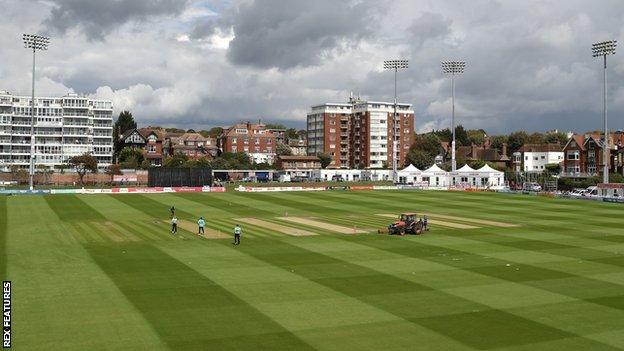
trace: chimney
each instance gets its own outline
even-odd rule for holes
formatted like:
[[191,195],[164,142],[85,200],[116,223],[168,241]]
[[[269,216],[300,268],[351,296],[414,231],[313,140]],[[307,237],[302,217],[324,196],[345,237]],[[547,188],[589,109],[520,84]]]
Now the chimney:
[[502,143],[502,155],[500,156],[506,156],[507,154],[507,143]]

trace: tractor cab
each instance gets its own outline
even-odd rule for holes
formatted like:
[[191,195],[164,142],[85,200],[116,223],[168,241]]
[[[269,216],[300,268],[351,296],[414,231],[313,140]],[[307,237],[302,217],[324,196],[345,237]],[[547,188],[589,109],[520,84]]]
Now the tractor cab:
[[416,230],[415,226],[417,221],[417,215],[414,213],[402,213],[398,218],[397,222],[391,223],[388,227],[388,234],[396,234],[400,235],[409,234],[416,234]]
[[419,220],[416,213],[403,213],[398,216],[396,221],[388,225],[387,228],[381,229],[378,230],[378,233],[387,233],[391,235],[398,235],[413,234],[418,235],[424,233],[427,229],[424,224],[423,220]]
[[414,213],[404,213],[399,216],[399,222],[402,222],[407,225],[408,224],[415,222],[416,222],[417,215]]

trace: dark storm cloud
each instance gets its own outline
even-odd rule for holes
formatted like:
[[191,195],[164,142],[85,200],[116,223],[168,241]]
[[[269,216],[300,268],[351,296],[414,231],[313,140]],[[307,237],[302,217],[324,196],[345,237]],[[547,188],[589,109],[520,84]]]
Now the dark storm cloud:
[[450,34],[452,21],[450,19],[446,19],[440,14],[425,12],[415,19],[407,30],[410,35],[411,43],[412,47],[420,48],[428,40],[441,39]]
[[355,2],[327,0],[303,1],[275,0],[257,0],[247,4],[241,5],[231,21],[235,37],[231,43],[227,54],[230,61],[236,64],[264,68],[274,68],[287,69],[299,66],[303,67],[318,64],[322,58],[331,57],[333,50],[339,50],[354,45],[362,38],[372,33],[372,26],[377,14],[382,7],[382,1]]
[[187,5],[188,0],[98,0],[94,1],[74,0],[53,0],[54,6],[44,23],[48,29],[57,32],[64,33],[71,28],[80,27],[89,40],[102,40],[104,36],[117,27],[131,21],[142,21],[154,16],[169,15],[175,15],[181,13]]

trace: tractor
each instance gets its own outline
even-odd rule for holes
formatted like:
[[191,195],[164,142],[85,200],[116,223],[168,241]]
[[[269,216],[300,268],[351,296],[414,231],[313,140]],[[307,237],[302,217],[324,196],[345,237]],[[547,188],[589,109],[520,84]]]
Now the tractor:
[[418,220],[416,213],[402,213],[397,221],[392,223],[388,226],[386,230],[379,230],[378,233],[386,232],[391,235],[419,234],[424,233],[424,226],[422,220]]

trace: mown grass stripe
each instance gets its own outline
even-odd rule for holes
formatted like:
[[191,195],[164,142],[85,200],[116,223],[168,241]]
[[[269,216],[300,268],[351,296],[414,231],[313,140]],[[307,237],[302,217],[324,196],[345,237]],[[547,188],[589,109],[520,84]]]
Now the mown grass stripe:
[[145,233],[134,226],[126,223],[121,222],[117,222],[116,225],[121,229],[126,231],[127,232],[140,239],[141,242],[145,242],[152,241],[152,240],[150,236],[145,234]]
[[247,223],[238,219],[228,219],[224,221],[229,224],[229,232],[232,233],[235,225],[238,224],[240,225],[243,231],[243,236],[251,237],[252,238],[256,237],[260,238],[277,237],[274,233],[265,228]]
[[49,206],[62,221],[105,221],[105,217],[100,213],[94,209],[76,195],[45,195],[44,198]]
[[[123,194],[125,195],[109,195],[109,196],[146,214],[150,218],[156,218],[165,219],[170,218],[170,207],[162,203],[152,199],[144,195],[133,194],[131,195]],[[177,207],[175,211],[178,218],[193,219],[197,216],[178,208]]]
[[78,225],[83,228],[83,230],[91,232],[92,236],[94,237],[98,237],[101,241],[102,243],[120,241],[118,240],[113,240],[112,235],[101,230],[95,224],[100,222],[79,222]]
[[[624,292],[624,286],[598,280],[566,271],[544,268],[530,264],[516,263],[509,265],[509,261],[486,257],[482,255],[471,253],[454,248],[450,248],[431,244],[424,241],[415,242],[406,240],[401,247],[392,247],[381,245],[376,241],[368,241],[360,243],[366,245],[409,257],[426,259],[438,263],[442,263],[455,268],[492,277],[511,282],[520,283],[558,294],[578,299],[586,299],[597,295],[602,297],[620,295]],[[462,260],[455,261],[438,257],[424,256],[417,254],[424,247],[429,247],[435,249],[440,249],[448,251],[448,256],[462,257]],[[473,259],[488,263],[481,265],[468,265],[464,262]]]
[[137,236],[121,227],[120,227],[118,223],[114,221],[109,221],[106,223],[110,226],[111,230],[116,232],[116,233],[124,238],[128,241],[135,242],[140,242],[144,240],[142,238]]
[[150,245],[133,245],[125,248],[123,252],[113,247],[99,246],[85,246],[92,258],[143,316],[171,349],[260,349],[271,350],[282,349],[287,344],[289,349],[306,350],[314,350],[309,345],[256,309],[217,284],[164,252]]
[[78,242],[82,244],[90,242],[91,240],[90,236],[89,236],[74,222],[68,222],[70,223],[65,223],[63,224],[64,228],[72,233],[74,237]]
[[213,194],[212,196],[204,194],[176,194],[174,195],[185,199],[190,200],[203,206],[212,207],[223,211],[227,211],[233,215],[254,216],[262,216],[273,215],[273,213],[269,211],[249,206],[243,204],[244,199],[237,199],[240,201],[234,201],[230,195],[225,193],[226,198],[222,196],[225,194]]
[[111,222],[100,223],[102,222],[90,222],[89,225],[96,231],[101,235],[114,242],[123,242],[128,240],[124,236],[119,234],[117,231],[113,230],[112,226],[108,224]]
[[[424,318],[413,315],[413,311],[405,308],[404,304],[391,304],[379,297],[386,294],[413,293],[431,290],[430,288],[395,276],[380,273],[365,267],[289,244],[283,241],[269,243],[271,249],[245,246],[241,246],[240,250],[253,257],[273,265],[281,267],[312,281],[406,320],[436,331],[470,346],[482,349],[559,340],[575,336],[576,335],[522,317],[449,294],[439,290],[435,292],[437,300],[435,305],[430,302],[428,309],[440,309],[439,313],[432,315],[443,316],[448,319],[454,318],[448,311],[448,306],[465,305],[473,306],[479,312],[474,312],[474,320],[491,328],[495,326],[498,333],[497,338],[484,338],[480,335],[459,335],[449,328],[444,328],[438,323],[438,319]],[[331,265],[333,277],[323,277],[318,274],[318,265]],[[277,251],[289,254],[272,254]]]
[[149,225],[145,222],[137,221],[132,224],[136,227],[142,228],[144,232],[152,234],[155,240],[173,240],[172,236],[170,235],[168,231],[163,230],[161,225]]

